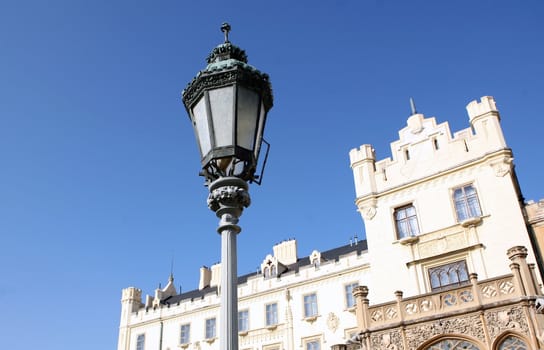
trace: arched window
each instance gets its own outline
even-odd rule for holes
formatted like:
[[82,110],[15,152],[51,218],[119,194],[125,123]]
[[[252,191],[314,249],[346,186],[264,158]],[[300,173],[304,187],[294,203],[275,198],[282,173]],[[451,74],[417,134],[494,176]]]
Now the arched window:
[[428,270],[430,281],[432,291],[437,291],[449,287],[467,284],[469,280],[468,272],[465,260],[454,262],[439,266],[431,268]]
[[507,336],[500,344],[498,348],[498,350],[527,350],[529,349],[526,343],[519,338],[512,336]]
[[466,340],[460,339],[442,339],[426,348],[426,350],[480,350],[477,346],[470,342]]
[[277,275],[277,270],[275,265],[273,265],[272,264],[271,269],[270,277],[276,277]]

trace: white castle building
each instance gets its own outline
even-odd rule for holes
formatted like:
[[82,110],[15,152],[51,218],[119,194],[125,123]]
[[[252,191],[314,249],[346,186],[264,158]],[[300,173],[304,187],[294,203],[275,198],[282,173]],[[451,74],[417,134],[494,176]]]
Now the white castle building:
[[[372,146],[363,145],[349,154],[355,182],[356,204],[365,224],[366,239],[326,251],[314,251],[308,256],[298,258],[296,240],[282,242],[273,247],[273,253],[263,258],[260,272],[238,277],[239,317],[239,350],[319,350],[351,343],[363,349],[497,349],[506,350],[539,349],[544,336],[542,317],[538,312],[541,274],[535,262],[540,261],[540,252],[534,231],[529,229],[523,201],[513,167],[513,156],[504,139],[494,98],[487,96],[468,104],[469,127],[452,135],[447,122],[437,124],[435,118],[426,118],[414,110],[405,127],[399,131],[399,140],[391,143],[392,157],[377,161]],[[217,350],[219,343],[215,334],[219,315],[219,286],[221,265],[201,268],[199,288],[179,295],[171,277],[167,286],[142,300],[141,290],[133,287],[123,289],[118,350]]]

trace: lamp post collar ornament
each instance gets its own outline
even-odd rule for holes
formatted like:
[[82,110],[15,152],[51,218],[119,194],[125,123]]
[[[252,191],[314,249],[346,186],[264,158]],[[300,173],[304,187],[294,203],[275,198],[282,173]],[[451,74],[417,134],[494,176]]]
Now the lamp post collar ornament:
[[210,191],[207,202],[209,208],[220,216],[221,215],[220,211],[224,211],[228,208],[240,208],[240,212],[238,216],[240,216],[242,208],[247,208],[251,203],[247,183],[244,181],[237,178],[229,177],[230,182],[222,181],[219,182],[215,181],[210,186]]

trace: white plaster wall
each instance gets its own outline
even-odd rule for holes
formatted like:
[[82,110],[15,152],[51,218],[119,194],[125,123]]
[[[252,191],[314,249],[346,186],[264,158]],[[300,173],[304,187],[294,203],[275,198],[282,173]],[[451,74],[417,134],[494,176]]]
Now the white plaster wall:
[[[325,261],[317,269],[312,266],[302,267],[298,273],[288,273],[278,278],[265,279],[262,275],[253,276],[244,284],[239,286],[239,310],[248,309],[250,333],[239,338],[240,349],[260,349],[272,344],[281,343],[280,349],[301,349],[303,339],[318,336],[324,348],[337,343],[343,343],[347,331],[356,328],[356,317],[354,311],[345,310],[345,284],[355,282],[368,285],[368,261],[366,252],[359,256],[353,253],[340,258],[340,261]],[[135,350],[137,334],[146,333],[146,349],[158,348],[160,337],[160,323],[163,322],[162,349],[179,349],[181,324],[191,323],[191,342],[186,349],[193,350],[218,350],[219,340],[209,343],[205,341],[205,319],[216,317],[216,330],[219,331],[219,297],[214,294],[204,296],[203,300],[185,301],[179,305],[163,306],[153,309],[142,308],[131,314],[128,321],[127,330],[130,334],[127,348],[119,346],[119,350]],[[319,315],[314,322],[303,321],[303,296],[312,292],[317,293]],[[274,330],[267,330],[265,324],[265,304],[278,303],[278,327]],[[289,306],[293,317],[293,344],[289,344],[286,327]],[[329,313],[333,313],[338,319],[338,327],[334,330],[328,325]],[[286,297],[287,290],[291,298],[288,305]]]

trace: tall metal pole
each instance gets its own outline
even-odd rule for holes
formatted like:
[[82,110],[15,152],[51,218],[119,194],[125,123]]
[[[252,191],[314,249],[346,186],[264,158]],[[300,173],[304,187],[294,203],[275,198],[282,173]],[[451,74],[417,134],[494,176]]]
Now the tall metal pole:
[[236,236],[242,230],[237,224],[244,208],[250,206],[250,198],[248,190],[248,186],[245,181],[235,177],[223,177],[216,180],[209,185],[210,193],[208,197],[208,206],[220,218],[218,230],[221,236],[221,274],[220,297],[221,302],[219,331],[220,350],[238,350],[238,308],[237,285],[237,249]]

